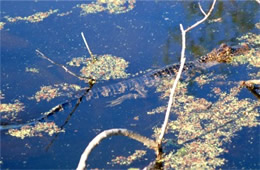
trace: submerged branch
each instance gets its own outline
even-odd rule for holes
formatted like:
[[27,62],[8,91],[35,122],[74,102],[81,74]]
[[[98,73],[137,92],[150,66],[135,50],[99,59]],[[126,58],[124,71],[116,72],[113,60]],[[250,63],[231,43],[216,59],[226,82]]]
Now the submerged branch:
[[87,82],[92,78],[90,77],[82,77],[77,75],[68,69],[68,68],[61,64],[59,64],[55,62],[46,56],[41,52],[37,49],[35,50],[40,56],[41,57],[47,60],[53,64],[58,66],[64,69],[65,71],[66,72],[75,77],[86,82]]
[[158,147],[156,142],[146,137],[145,137],[133,132],[126,129],[108,129],[110,130],[106,130],[97,135],[88,145],[82,154],[78,165],[77,170],[81,170],[86,169],[86,162],[90,153],[100,142],[106,138],[119,135],[128,137],[142,143],[146,146],[157,151],[157,149]]
[[245,87],[259,100],[260,100],[260,94],[256,92],[258,91],[255,91],[260,89],[260,80],[248,80],[246,81],[242,81],[240,82],[240,86]]
[[[60,127],[61,130],[63,130],[65,126],[69,121],[76,110],[81,103],[84,96],[86,96],[92,88],[94,84],[93,85],[90,81],[89,84],[90,87],[86,89],[86,90],[83,95],[82,95],[77,99],[77,103],[76,104],[72,110],[67,117],[65,121]],[[47,146],[46,149],[47,152],[49,149],[57,138],[59,134],[58,132]]]

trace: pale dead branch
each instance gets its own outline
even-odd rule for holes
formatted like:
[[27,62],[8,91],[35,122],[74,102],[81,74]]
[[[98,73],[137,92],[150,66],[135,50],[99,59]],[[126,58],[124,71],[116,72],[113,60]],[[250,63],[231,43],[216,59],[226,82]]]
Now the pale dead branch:
[[106,130],[97,135],[88,145],[82,154],[78,165],[77,170],[81,170],[86,169],[86,162],[90,153],[100,142],[106,138],[119,135],[128,137],[142,143],[146,146],[157,151],[157,149],[158,147],[156,142],[152,140],[138,134],[133,132],[126,129],[108,129],[110,130]]
[[83,32],[81,32],[81,35],[87,49],[92,59],[93,62],[95,59],[95,57],[91,51],[86,40]]
[[161,133],[158,139],[157,140],[158,145],[161,146],[162,141],[166,131],[170,114],[172,103],[173,103],[175,90],[177,86],[179,80],[182,73],[186,58],[185,57],[186,39],[186,33],[194,28],[206,20],[212,12],[214,8],[216,1],[217,0],[213,0],[213,2],[210,9],[206,15],[204,14],[205,12],[201,9],[203,8],[200,9],[204,15],[204,18],[194,24],[186,29],[187,30],[184,30],[182,24],[180,24],[180,27],[182,35],[182,43],[181,60],[181,64],[178,73],[174,82],[171,89],[170,97],[168,103],[167,110],[165,116],[164,122],[161,129]]
[[204,16],[206,16],[206,14],[202,7],[201,7],[200,3],[198,3],[200,11],[201,11]]

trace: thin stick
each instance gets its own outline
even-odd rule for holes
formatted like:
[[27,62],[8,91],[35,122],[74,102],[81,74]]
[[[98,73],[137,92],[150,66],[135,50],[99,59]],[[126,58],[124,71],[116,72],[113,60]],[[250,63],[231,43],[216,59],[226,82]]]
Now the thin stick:
[[86,40],[83,32],[81,32],[81,35],[85,44],[86,47],[92,59],[93,62],[95,59],[95,57],[92,53],[90,49]]
[[86,169],[86,162],[90,153],[100,142],[106,138],[113,136],[119,135],[126,136],[142,143],[146,146],[153,149],[157,150],[158,147],[156,142],[150,139],[133,132],[126,129],[108,129],[110,130],[106,130],[97,135],[88,145],[82,154],[80,160],[78,164],[77,170],[81,170]]
[[68,69],[68,68],[61,64],[59,64],[55,62],[46,56],[41,52],[37,49],[35,51],[43,58],[47,60],[53,64],[58,66],[64,69],[65,71],[66,72],[75,77],[81,80],[86,81],[88,82],[90,78],[91,79],[90,77],[82,77],[77,75]]
[[204,22],[209,16],[212,12],[214,8],[216,1],[217,0],[214,0],[209,11],[208,12],[204,17],[204,18],[194,24],[186,29],[185,32],[187,32],[196,27],[200,24]]
[[198,2],[199,8],[201,12],[202,12],[205,17],[206,15],[206,14],[202,7],[201,8],[200,2]]
[[181,60],[181,64],[175,80],[172,86],[170,96],[168,103],[167,111],[166,112],[164,122],[161,129],[161,133],[158,139],[157,140],[158,145],[161,146],[162,140],[165,134],[167,127],[169,119],[172,103],[173,103],[175,90],[177,86],[177,84],[179,80],[182,73],[186,58],[185,57],[186,39],[186,33],[200,24],[206,20],[211,13],[214,8],[214,7],[216,0],[214,0],[209,11],[204,17],[204,18],[194,24],[186,29],[187,30],[184,30],[182,24],[180,24],[180,27],[182,35],[182,43]]

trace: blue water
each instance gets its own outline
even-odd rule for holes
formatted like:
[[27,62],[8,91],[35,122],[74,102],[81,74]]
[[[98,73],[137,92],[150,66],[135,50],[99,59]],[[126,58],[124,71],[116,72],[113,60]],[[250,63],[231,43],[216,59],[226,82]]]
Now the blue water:
[[[202,15],[196,6],[197,2],[159,1],[145,1],[137,2],[134,9],[126,13],[120,14],[111,14],[104,12],[80,16],[80,8],[72,8],[81,2],[67,2],[61,1],[53,2],[1,1],[1,22],[7,22],[1,32],[1,91],[6,95],[1,103],[10,103],[17,99],[26,100],[29,107],[17,118],[23,122],[40,117],[41,113],[68,99],[64,97],[48,103],[37,104],[25,99],[30,97],[44,85],[51,85],[57,83],[66,83],[84,86],[84,83],[66,73],[61,69],[55,66],[49,67],[50,63],[36,55],[35,49],[39,49],[47,56],[59,63],[64,65],[74,57],[79,57],[83,55],[90,57],[79,33],[84,32],[92,52],[97,55],[110,54],[124,58],[130,63],[127,72],[133,74],[142,70],[159,68],[171,63],[178,62],[181,48],[181,39],[179,27],[180,22],[186,27],[200,19]],[[101,131],[112,128],[127,128],[149,137],[153,134],[152,127],[161,124],[164,118],[162,113],[147,117],[146,112],[168,102],[157,99],[160,94],[153,94],[154,89],[149,89],[146,99],[129,100],[115,107],[105,107],[107,102],[117,97],[103,98],[83,102],[65,127],[66,133],[60,134],[48,151],[44,151],[46,147],[54,137],[49,136],[26,138],[22,140],[8,135],[1,131],[1,169],[76,169],[80,156],[88,142]],[[205,54],[223,42],[237,44],[236,38],[248,32],[258,32],[254,25],[260,18],[259,5],[253,1],[222,1],[217,3],[216,7],[210,19],[221,17],[223,21],[214,23],[205,22],[191,32],[187,34],[187,60],[193,60],[198,56]],[[114,137],[104,141],[91,153],[88,163],[90,168],[118,168],[143,167],[149,164],[155,157],[153,151],[148,151],[144,158],[135,162],[130,166],[113,166],[106,164],[115,156],[124,155],[130,151],[133,153],[136,149],[146,149],[140,143],[121,137]],[[260,148],[259,141],[259,127],[250,129],[245,128],[239,135],[248,136],[248,138],[236,137],[228,147],[231,152],[224,156],[229,161],[221,168],[226,169],[233,168],[260,169],[259,152]],[[69,16],[59,17],[55,13],[41,22],[35,23],[27,23],[23,21],[8,23],[3,17],[8,15],[12,17],[19,16],[27,16],[40,11],[47,11],[51,9],[59,9],[59,13],[73,10]],[[204,93],[191,86],[189,91],[197,97],[207,97]],[[63,122],[69,112],[64,112],[53,119],[60,124]],[[24,71],[26,67],[34,67],[40,69],[40,74],[32,74]],[[228,76],[239,81],[249,77],[245,74],[241,74],[238,78],[234,71]],[[117,82],[115,79],[108,82],[100,82],[96,87],[109,83]],[[243,92],[244,97],[255,99],[250,93]],[[236,67],[236,72],[246,69],[242,67]],[[205,2],[201,5],[206,9],[209,3]],[[139,122],[133,119],[139,115]],[[253,144],[247,144],[250,138]],[[228,72],[228,66],[223,72]],[[78,74],[79,70],[72,68]],[[249,156],[245,156],[245,151]]]

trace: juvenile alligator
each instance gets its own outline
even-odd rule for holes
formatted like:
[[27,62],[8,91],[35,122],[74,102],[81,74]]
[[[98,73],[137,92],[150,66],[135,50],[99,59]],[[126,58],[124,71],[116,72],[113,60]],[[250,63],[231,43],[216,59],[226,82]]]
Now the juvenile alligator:
[[[123,93],[126,91],[130,91],[140,87],[149,87],[156,86],[160,82],[162,77],[171,77],[176,74],[179,68],[180,64],[172,64],[164,67],[150,72],[140,77],[135,78],[107,86],[105,86],[98,88],[86,91],[87,87],[84,93],[81,97],[85,96],[86,100],[90,100],[92,98],[97,98],[100,96],[110,96]],[[205,69],[215,64],[220,63],[227,63],[231,61],[233,56],[245,53],[249,50],[249,46],[246,44],[239,46],[230,46],[225,44],[221,44],[219,48],[213,50],[206,55],[199,57],[198,60],[193,61],[185,63],[183,71],[186,71],[192,69]],[[26,125],[32,125],[38,122],[42,122],[46,121],[51,116],[69,107],[78,101],[79,98],[76,98],[61,104],[57,105],[47,112],[45,112],[43,116],[37,119],[29,121],[26,123],[13,125],[1,122],[0,129],[1,130],[15,128],[19,128]]]

